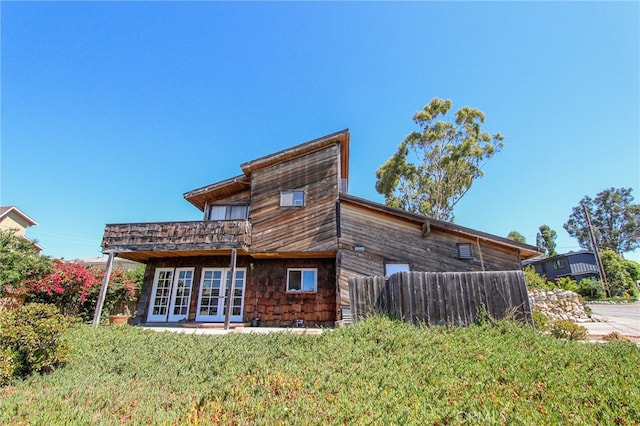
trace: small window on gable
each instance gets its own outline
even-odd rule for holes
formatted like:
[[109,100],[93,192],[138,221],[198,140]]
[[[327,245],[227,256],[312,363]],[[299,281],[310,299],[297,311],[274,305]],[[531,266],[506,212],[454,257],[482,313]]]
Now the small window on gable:
[[395,273],[400,272],[406,272],[410,271],[410,266],[408,263],[392,262],[388,262],[390,263],[385,263],[385,276],[389,276]]
[[317,292],[317,268],[291,268],[287,270],[287,292],[310,292],[314,293]]
[[305,207],[305,192],[301,190],[297,190],[295,191],[281,191],[280,196],[280,206],[287,207],[293,206],[298,207]]
[[458,253],[458,258],[461,259],[473,259],[472,250],[472,245],[469,243],[462,243],[457,245]]

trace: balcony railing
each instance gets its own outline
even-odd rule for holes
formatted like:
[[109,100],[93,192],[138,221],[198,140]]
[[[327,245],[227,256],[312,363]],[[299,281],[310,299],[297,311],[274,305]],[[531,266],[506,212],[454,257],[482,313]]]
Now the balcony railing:
[[200,221],[178,222],[150,223],[110,224],[106,225],[102,243],[103,251],[125,252],[130,251],[167,251],[212,250],[238,248],[247,248],[251,242],[251,223],[247,220],[221,220],[219,221]]

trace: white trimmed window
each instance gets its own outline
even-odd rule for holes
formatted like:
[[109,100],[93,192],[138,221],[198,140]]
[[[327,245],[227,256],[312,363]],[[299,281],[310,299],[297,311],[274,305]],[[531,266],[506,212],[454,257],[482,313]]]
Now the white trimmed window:
[[400,272],[409,272],[410,270],[410,266],[408,263],[394,262],[387,262],[389,263],[385,263],[385,276],[389,276],[395,273]]
[[207,220],[226,220],[243,219],[247,219],[248,215],[248,205],[210,205]]
[[287,292],[317,292],[317,268],[289,268],[287,271]]
[[473,259],[472,250],[472,245],[469,243],[462,243],[457,245],[458,253],[458,258],[461,259]]
[[297,190],[295,191],[280,191],[280,206],[287,207],[305,207],[305,192],[301,190]]

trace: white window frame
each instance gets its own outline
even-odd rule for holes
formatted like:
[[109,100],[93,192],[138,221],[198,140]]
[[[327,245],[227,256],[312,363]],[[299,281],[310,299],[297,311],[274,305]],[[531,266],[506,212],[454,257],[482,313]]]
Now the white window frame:
[[[318,287],[318,268],[287,268],[287,274],[286,293],[317,293]],[[290,286],[291,272],[300,272],[300,289],[291,289]],[[310,273],[308,272],[313,272],[313,284],[312,288],[305,286],[305,273]]]
[[306,195],[304,190],[289,190],[285,191],[280,191],[280,207],[305,207],[306,203]]
[[385,276],[389,276],[395,274],[393,273],[402,272],[408,272],[411,270],[410,265],[408,262],[385,262]]
[[[247,219],[248,217],[249,206],[244,204],[232,204],[228,205],[209,205],[206,220],[214,221],[217,220],[238,220]],[[234,208],[237,212],[238,208],[244,208],[244,212],[243,217],[233,217]],[[212,213],[214,210],[218,210],[217,218],[212,218]],[[225,216],[222,218],[219,216]]]

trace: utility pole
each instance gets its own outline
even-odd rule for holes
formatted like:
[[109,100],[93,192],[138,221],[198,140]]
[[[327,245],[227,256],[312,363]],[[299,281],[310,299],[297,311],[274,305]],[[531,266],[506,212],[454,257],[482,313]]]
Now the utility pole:
[[583,206],[585,214],[587,221],[590,239],[591,243],[595,256],[596,260],[605,289],[606,297],[610,297],[610,292],[608,282],[600,256],[595,236],[588,209],[586,205]]

